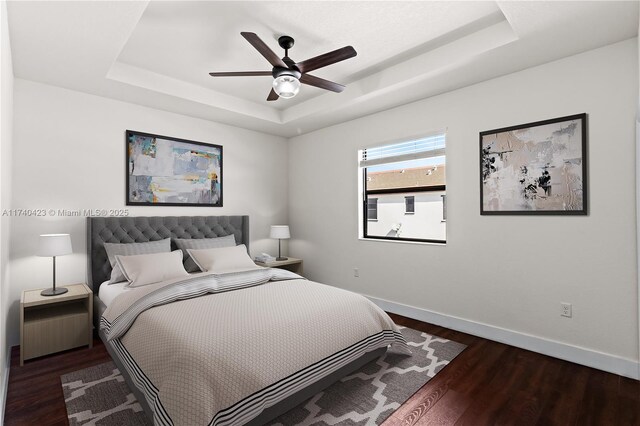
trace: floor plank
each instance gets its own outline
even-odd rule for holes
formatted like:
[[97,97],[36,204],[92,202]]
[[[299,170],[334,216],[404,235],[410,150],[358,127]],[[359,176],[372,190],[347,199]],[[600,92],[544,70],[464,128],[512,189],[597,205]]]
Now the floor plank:
[[[482,425],[559,425],[640,426],[640,382],[484,339],[438,326],[391,314],[396,323],[465,344],[468,348],[418,391],[384,422],[383,426]],[[96,338],[93,349],[78,349],[26,362],[24,366],[20,368],[18,347],[13,348],[5,414],[5,426],[41,425],[46,426],[68,425],[60,380],[60,375],[105,362],[110,359],[102,342]]]

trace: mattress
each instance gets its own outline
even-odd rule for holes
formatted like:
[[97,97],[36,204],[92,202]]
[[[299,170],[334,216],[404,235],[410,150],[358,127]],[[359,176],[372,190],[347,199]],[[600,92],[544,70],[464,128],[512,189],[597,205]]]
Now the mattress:
[[130,287],[127,287],[128,282],[124,282],[109,284],[109,281],[105,281],[100,285],[99,289],[98,296],[105,306],[109,306],[116,297],[125,292],[130,291]]

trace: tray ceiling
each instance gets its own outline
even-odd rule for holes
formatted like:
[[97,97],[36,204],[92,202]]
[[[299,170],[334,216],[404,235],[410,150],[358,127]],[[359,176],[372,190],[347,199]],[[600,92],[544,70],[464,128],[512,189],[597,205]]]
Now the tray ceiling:
[[[8,12],[15,77],[22,78],[278,135],[293,136],[327,126],[636,36],[638,27],[638,2],[460,2],[382,1],[358,2],[336,1],[275,2],[164,1],[152,2],[46,2],[8,2]],[[348,85],[345,91],[339,95],[304,85],[294,99],[266,102],[272,79],[268,77],[234,77],[213,79],[208,71],[270,70],[270,64],[239,35],[242,30],[257,33],[277,54],[283,54],[276,41],[280,35],[291,35],[297,42],[288,54],[297,62],[350,44],[359,52],[356,57],[313,72],[316,76]]]

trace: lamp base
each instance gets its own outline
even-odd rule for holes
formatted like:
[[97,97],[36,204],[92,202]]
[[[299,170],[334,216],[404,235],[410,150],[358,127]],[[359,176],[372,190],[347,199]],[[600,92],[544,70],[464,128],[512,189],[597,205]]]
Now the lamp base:
[[60,295],[65,293],[68,292],[68,289],[63,287],[59,287],[61,288],[52,288],[43,290],[40,294],[43,296],[51,296]]
[[286,257],[278,257],[277,256],[276,261],[281,261],[288,260],[288,258]]

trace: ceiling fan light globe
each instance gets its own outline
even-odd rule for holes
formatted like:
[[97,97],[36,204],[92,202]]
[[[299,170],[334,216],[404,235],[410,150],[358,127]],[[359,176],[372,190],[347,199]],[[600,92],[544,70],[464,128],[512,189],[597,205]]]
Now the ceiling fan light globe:
[[294,97],[298,93],[300,88],[300,84],[299,80],[295,77],[290,75],[282,75],[274,79],[273,84],[273,88],[276,93],[281,97],[286,99]]

